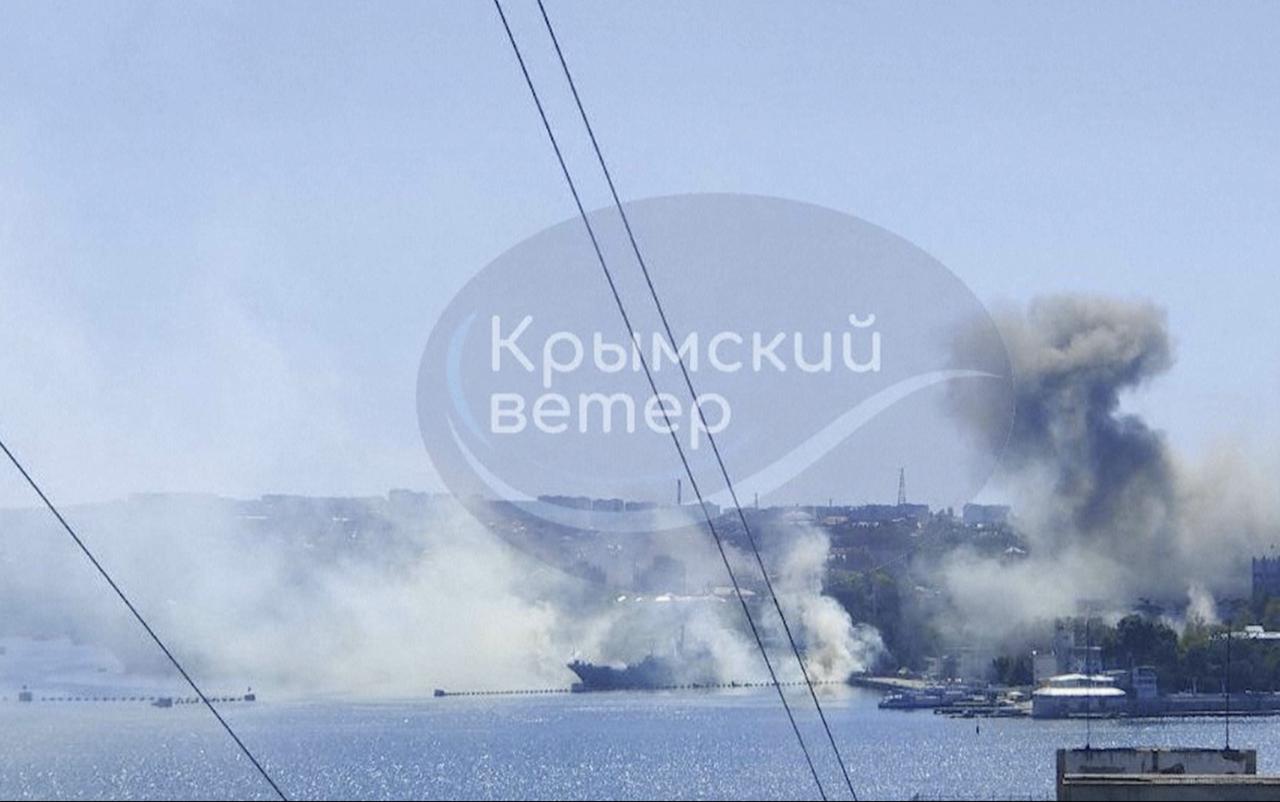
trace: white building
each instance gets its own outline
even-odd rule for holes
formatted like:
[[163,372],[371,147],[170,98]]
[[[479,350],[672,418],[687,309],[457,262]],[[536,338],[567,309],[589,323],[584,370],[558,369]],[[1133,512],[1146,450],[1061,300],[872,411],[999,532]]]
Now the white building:
[[1115,685],[1114,678],[1104,675],[1066,674],[1053,677],[1042,687],[1032,693],[1032,716],[1036,718],[1063,718],[1080,715],[1104,715],[1127,711],[1128,701],[1125,691]]
[[1057,655],[1052,651],[1044,651],[1036,650],[1032,652],[1033,684],[1039,686],[1045,684],[1053,677],[1062,673]]

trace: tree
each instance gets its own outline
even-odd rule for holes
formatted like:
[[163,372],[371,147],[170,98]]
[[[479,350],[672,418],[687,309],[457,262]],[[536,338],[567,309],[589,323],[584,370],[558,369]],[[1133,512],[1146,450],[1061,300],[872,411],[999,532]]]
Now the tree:
[[1178,635],[1172,628],[1161,622],[1139,615],[1131,615],[1123,618],[1116,624],[1114,641],[1110,644],[1110,663],[1123,668],[1141,665],[1150,665],[1155,667],[1159,676],[1172,680],[1178,669]]
[[991,677],[995,683],[1007,686],[1026,686],[1034,683],[1032,659],[1029,654],[1024,653],[1016,656],[1004,655],[993,659],[991,669]]
[[1261,622],[1265,629],[1271,631],[1280,630],[1280,598],[1275,597],[1267,598],[1261,617]]

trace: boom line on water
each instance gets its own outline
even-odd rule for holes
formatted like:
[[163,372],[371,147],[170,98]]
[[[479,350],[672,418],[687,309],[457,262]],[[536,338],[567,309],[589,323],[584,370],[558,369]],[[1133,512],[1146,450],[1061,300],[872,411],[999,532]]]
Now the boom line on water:
[[287,802],[288,798],[263,765],[224,718],[174,654],[163,641],[58,509],[7,445],[0,438],[0,449],[71,538],[75,544],[110,587],[147,634],[194,692],[278,797]]

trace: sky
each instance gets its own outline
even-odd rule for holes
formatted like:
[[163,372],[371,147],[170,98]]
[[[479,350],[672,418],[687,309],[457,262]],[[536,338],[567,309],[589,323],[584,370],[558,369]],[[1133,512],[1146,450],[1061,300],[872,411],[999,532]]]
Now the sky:
[[[143,491],[203,491],[250,497],[269,492],[358,495],[437,485],[416,426],[415,372],[434,319],[468,278],[517,242],[574,213],[492,4],[470,1],[390,3],[6,3],[0,46],[0,434],[58,501],[92,501]],[[1271,453],[1280,434],[1280,273],[1275,221],[1280,218],[1280,51],[1273,46],[1280,8],[1269,4],[576,2],[546,0],[624,199],[705,191],[762,193],[822,204],[879,224],[931,252],[991,305],[1020,304],[1047,292],[1087,292],[1153,300],[1167,309],[1178,358],[1172,371],[1126,401],[1191,456],[1226,446]],[[506,0],[511,18],[575,169],[589,176],[589,157],[532,1]],[[0,470],[0,506],[33,502],[10,470]],[[603,184],[584,177],[588,207],[608,203]]]

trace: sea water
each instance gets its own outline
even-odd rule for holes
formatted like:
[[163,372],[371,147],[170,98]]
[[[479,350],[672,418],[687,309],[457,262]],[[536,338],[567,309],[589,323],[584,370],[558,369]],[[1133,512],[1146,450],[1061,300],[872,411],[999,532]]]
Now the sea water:
[[[457,697],[378,703],[264,701],[226,705],[225,715],[291,798],[473,798],[477,799],[814,798],[818,793],[776,694],[767,689],[747,691],[573,694],[503,697]],[[874,693],[842,688],[826,696],[824,707],[860,798],[1051,798],[1054,790],[1054,751],[1061,747],[1138,745],[1221,746],[1225,733],[1221,719],[1116,720],[1085,722],[1020,719],[954,719],[924,711],[880,711]],[[270,791],[208,712],[197,705],[160,709],[137,703],[8,702],[0,703],[0,798],[271,798]],[[846,798],[840,772],[804,691],[788,695],[829,796]],[[1259,749],[1259,771],[1280,771],[1280,733],[1271,719],[1236,719],[1231,724],[1233,746]]]

